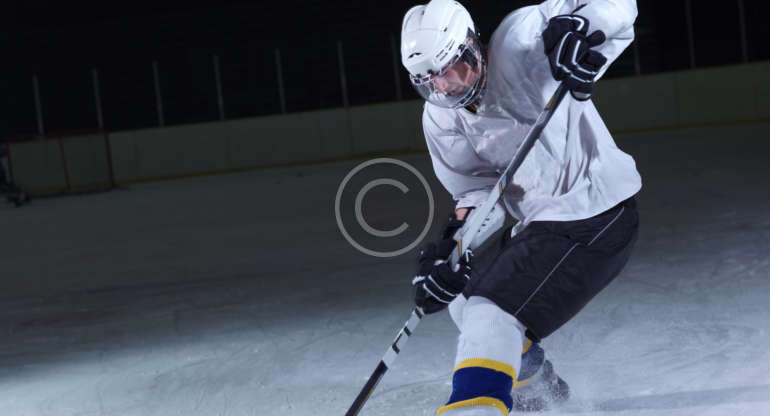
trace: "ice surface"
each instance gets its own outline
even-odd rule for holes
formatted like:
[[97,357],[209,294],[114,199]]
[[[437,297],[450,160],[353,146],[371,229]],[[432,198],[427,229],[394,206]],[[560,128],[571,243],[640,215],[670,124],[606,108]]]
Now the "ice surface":
[[[412,254],[386,260],[365,256],[351,248],[336,229],[332,207],[337,184],[355,162],[147,184],[102,194],[38,200],[24,209],[0,208],[2,296],[0,307],[0,415],[88,415],[343,415],[409,313]],[[646,186],[639,200],[643,228],[636,251],[626,271],[575,319],[543,343],[557,370],[571,384],[575,399],[548,415],[769,415],[770,406],[770,124],[643,133],[621,137],[618,144],[637,159]],[[456,330],[446,313],[425,319],[364,409],[362,415],[429,415],[448,397]],[[404,206],[380,214],[397,218],[415,214],[416,207]],[[423,155],[404,158],[429,175],[430,166]],[[447,197],[432,182],[445,214]]]

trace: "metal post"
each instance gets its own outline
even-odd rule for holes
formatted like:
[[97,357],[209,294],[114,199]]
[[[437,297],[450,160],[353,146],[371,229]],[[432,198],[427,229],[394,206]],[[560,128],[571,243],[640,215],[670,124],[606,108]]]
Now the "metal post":
[[337,41],[337,48],[338,62],[340,74],[340,80],[342,97],[343,105],[346,108],[350,107],[349,106],[348,91],[346,77],[344,61],[344,55],[343,46],[341,41]]
[[747,63],[749,60],[748,47],[748,43],[746,27],[746,16],[744,0],[738,0],[739,22],[740,28],[741,42],[742,58],[744,63]]
[[226,119],[222,85],[220,67],[220,61],[218,55],[214,54],[213,57],[213,62],[215,78],[217,96],[217,100],[219,113],[219,120],[225,120]]
[[635,75],[639,76],[640,74],[641,76],[641,61],[640,57],[639,38],[637,37],[633,42],[633,51],[634,63]]
[[158,123],[160,127],[165,126],[165,121],[163,105],[161,89],[160,81],[159,77],[158,62],[153,60],[152,65],[154,84],[156,103],[156,108],[158,119]]
[[686,12],[686,25],[688,33],[688,43],[690,63],[690,68],[692,69],[696,68],[696,63],[695,44],[693,24],[692,13],[692,0],[685,0]]
[[96,108],[97,124],[99,129],[102,130],[104,129],[104,124],[102,104],[100,89],[100,83],[99,79],[98,70],[94,68],[91,71],[94,96],[95,110]]
[[45,132],[40,91],[39,83],[37,75],[33,75],[33,90],[35,106],[38,131],[39,138],[43,138],[45,136]]
[[392,54],[393,68],[394,82],[395,80],[396,97],[397,101],[401,101],[403,97],[401,85],[400,68],[400,59],[397,45],[395,37],[391,34],[390,39]]
[[285,91],[284,84],[282,69],[282,63],[280,51],[277,47],[274,52],[275,56],[277,78],[278,84],[281,113],[285,114],[287,112]]

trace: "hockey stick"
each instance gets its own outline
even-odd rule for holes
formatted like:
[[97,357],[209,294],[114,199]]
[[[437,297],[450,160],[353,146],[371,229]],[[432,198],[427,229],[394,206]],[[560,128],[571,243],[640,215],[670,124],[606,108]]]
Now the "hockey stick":
[[511,160],[487,198],[481,207],[475,209],[477,215],[471,216],[465,226],[458,230],[454,237],[456,248],[451,257],[451,264],[456,265],[463,253],[471,246],[474,238],[464,238],[468,236],[474,237],[481,228],[486,218],[492,211],[508,185],[532,148],[568,91],[565,85],[560,84],[538,117]]
[[405,344],[408,338],[417,327],[424,315],[420,307],[415,307],[413,310],[409,319],[404,326],[398,333],[394,341],[385,354],[345,415],[348,416],[354,416],[358,414],[374,390]]
[[[474,211],[466,223],[454,236],[457,248],[450,257],[450,261],[453,266],[457,264],[461,256],[468,248],[480,246],[498,227],[489,225],[500,218],[495,216],[497,202],[539,137],[568,91],[561,83],[538,117],[509,164],[503,172],[484,203]],[[347,412],[344,416],[356,416],[360,411],[378,384],[424,316],[423,311],[416,306],[405,325],[398,333],[396,338],[383,357]]]

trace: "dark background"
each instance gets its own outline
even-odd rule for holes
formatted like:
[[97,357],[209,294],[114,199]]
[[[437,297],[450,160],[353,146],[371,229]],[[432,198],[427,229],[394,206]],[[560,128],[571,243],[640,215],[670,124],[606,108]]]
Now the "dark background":
[[[37,132],[32,77],[38,78],[46,132],[97,128],[92,69],[98,70],[105,126],[109,131],[157,126],[152,62],[157,60],[166,125],[215,120],[219,118],[213,58],[219,56],[223,95],[227,119],[281,113],[275,51],[280,50],[288,113],[342,106],[337,41],[342,43],[350,105],[392,101],[399,97],[394,76],[394,55],[391,42],[397,42],[402,16],[416,1],[353,2],[340,0],[228,1],[94,1],[14,0],[0,5],[0,50],[4,59],[0,74],[1,103],[0,138],[32,137]],[[647,1],[638,1],[637,40],[618,60],[606,76],[613,77],[686,69],[692,67],[688,38],[685,0]],[[744,62],[740,31],[739,0],[718,2],[692,1],[695,67],[707,67]],[[770,59],[770,30],[764,18],[770,14],[770,4],[760,0],[744,0],[748,61]],[[537,1],[465,2],[486,39],[506,13]],[[402,99],[417,98],[399,65]]]

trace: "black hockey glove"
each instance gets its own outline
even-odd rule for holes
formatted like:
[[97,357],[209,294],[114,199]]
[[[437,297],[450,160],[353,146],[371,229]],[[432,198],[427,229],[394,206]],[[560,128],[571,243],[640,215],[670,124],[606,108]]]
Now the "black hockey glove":
[[544,44],[545,53],[548,57],[552,75],[558,81],[563,81],[575,99],[582,101],[589,99],[593,93],[595,79],[600,69],[607,61],[606,57],[591,48],[601,45],[606,39],[604,33],[598,30],[588,35],[589,21],[584,17],[573,14],[556,16],[550,19],[548,24],[542,35]]
[[445,239],[438,242],[427,244],[420,253],[418,275],[413,279],[412,283],[415,288],[415,304],[427,314],[431,314],[442,310],[462,292],[471,275],[471,262],[473,254],[470,250],[466,251],[458,263],[458,267],[454,271],[447,261],[454,247],[454,241]]
[[419,264],[417,274],[412,283],[415,288],[415,304],[422,308],[425,313],[435,313],[445,308],[463,289],[470,275],[470,260],[472,253],[465,255],[456,270],[452,270],[448,262],[449,258],[456,246],[453,236],[465,223],[465,219],[469,218],[473,207],[468,207],[468,211],[463,220],[458,219],[455,213],[451,216],[442,233],[442,240],[426,244],[421,251],[418,260]]

